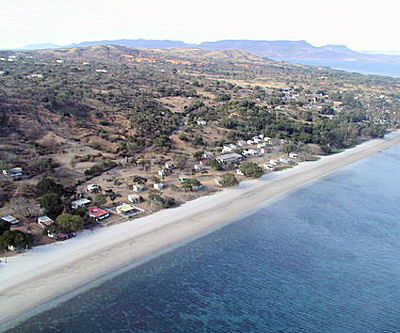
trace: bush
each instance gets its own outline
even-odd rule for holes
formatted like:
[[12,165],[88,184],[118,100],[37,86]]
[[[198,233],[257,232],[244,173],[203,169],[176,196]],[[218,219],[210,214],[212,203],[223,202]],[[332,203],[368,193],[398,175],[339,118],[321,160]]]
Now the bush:
[[54,193],[58,195],[58,196],[62,196],[64,191],[64,189],[62,185],[57,183],[52,179],[44,176],[41,179],[36,185],[36,193],[38,196],[42,196],[49,193]]
[[261,177],[263,174],[263,169],[255,163],[247,161],[248,162],[242,162],[240,166],[239,165],[239,170],[246,176],[250,177],[257,178]]
[[223,167],[221,163],[215,159],[210,159],[208,163],[209,166],[215,170],[222,170]]
[[237,178],[236,178],[234,174],[230,173],[226,173],[221,176],[220,185],[224,187],[229,187],[237,185],[239,182]]
[[28,247],[29,248],[30,248],[33,242],[33,237],[18,230],[6,230],[0,237],[0,249],[7,249],[8,246],[13,246],[17,248],[23,249]]
[[164,208],[169,208],[175,205],[176,204],[176,200],[174,198],[162,196],[161,196],[157,194],[153,193],[149,195],[149,200],[154,203]]
[[85,170],[84,174],[89,177],[95,177],[100,175],[104,172],[109,170],[117,166],[117,163],[112,161],[107,160],[100,164],[97,164],[86,170]]
[[49,216],[49,217],[53,219],[57,217],[63,210],[63,204],[61,198],[55,193],[46,193],[40,200],[40,204],[43,209],[44,207],[45,214]]
[[57,217],[56,222],[57,225],[62,232],[71,232],[76,231],[82,228],[83,226],[83,221],[81,217],[80,216],[66,213]]

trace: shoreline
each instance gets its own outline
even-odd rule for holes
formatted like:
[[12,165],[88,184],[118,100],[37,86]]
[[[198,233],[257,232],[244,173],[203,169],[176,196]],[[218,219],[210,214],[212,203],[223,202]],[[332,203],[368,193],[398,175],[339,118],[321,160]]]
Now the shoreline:
[[323,157],[318,161],[302,163],[294,168],[266,175],[259,179],[246,181],[236,187],[190,201],[179,207],[160,211],[154,214],[119,224],[90,231],[85,231],[75,238],[62,243],[55,243],[35,248],[23,255],[8,258],[8,263],[0,267],[0,332],[11,328],[18,323],[132,268],[208,234],[246,215],[289,192],[323,177],[346,166],[400,143],[400,131],[390,133],[386,139],[373,139],[340,153]]

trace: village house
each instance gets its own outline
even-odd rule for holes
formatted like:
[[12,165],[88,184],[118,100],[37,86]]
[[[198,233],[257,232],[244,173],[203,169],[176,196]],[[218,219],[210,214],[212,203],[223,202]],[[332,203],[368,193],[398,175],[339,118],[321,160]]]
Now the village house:
[[158,172],[157,172],[160,177],[165,177],[167,174],[167,170],[165,169],[159,169]]
[[153,187],[158,190],[161,190],[165,188],[166,187],[165,184],[161,183],[156,183],[152,185],[154,186]]
[[289,155],[290,158],[298,158],[298,154],[293,152],[292,151]]
[[133,185],[132,190],[133,188],[133,191],[137,192],[141,192],[145,191],[145,188],[139,185]]
[[143,197],[137,194],[129,194],[128,197],[128,201],[130,201],[132,203],[139,203],[143,202]]
[[168,170],[171,170],[175,168],[174,164],[170,162],[166,162],[164,165],[164,168]]
[[184,181],[188,180],[190,178],[186,175],[183,175],[179,176],[179,181],[183,182]]
[[26,78],[37,79],[42,79],[44,78],[43,74],[38,73],[34,73],[26,76],[28,77]]
[[0,219],[11,224],[12,225],[17,225],[19,222],[20,221],[13,216],[11,215],[7,215],[0,218]]
[[73,236],[73,234],[69,234],[60,232],[52,233],[53,232],[48,232],[47,235],[49,237],[58,240],[63,241],[68,239]]
[[279,163],[279,161],[275,159],[271,159],[269,163],[269,164],[274,165],[278,165]]
[[238,148],[235,146],[237,145],[231,144],[227,145],[224,145],[221,152],[223,153],[221,154],[229,153]]
[[102,69],[96,69],[95,71],[98,73],[108,73],[108,70]]
[[56,62],[57,63],[62,64],[60,63],[64,63],[64,60],[60,59],[57,59]]
[[44,227],[42,228],[48,227],[56,222],[47,216],[40,216],[39,218],[38,216],[37,222],[40,226]]
[[83,207],[84,207],[90,204],[91,200],[90,200],[86,198],[82,198],[71,202],[71,205],[72,209],[77,209]]
[[203,126],[207,125],[207,122],[203,120],[197,120],[197,125]]
[[237,143],[238,146],[243,147],[247,146],[247,142],[243,140],[239,140]]
[[24,172],[22,168],[18,167],[10,169],[6,169],[2,170],[2,172],[5,176],[10,177],[15,177],[22,176]]
[[102,209],[95,206],[91,206],[93,207],[89,207],[88,212],[89,216],[97,221],[99,221],[109,217],[110,215],[111,214],[107,211]]
[[100,187],[98,185],[94,184],[88,184],[87,187],[87,191],[91,193],[96,193],[100,191]]
[[131,217],[133,216],[144,212],[144,210],[135,206],[130,205],[126,203],[122,203],[122,204],[116,207],[116,212],[121,215],[127,217]]
[[203,153],[203,158],[208,159],[209,159],[213,158],[213,154],[211,152],[205,151]]
[[276,169],[275,166],[266,163],[265,165],[264,163],[262,167],[266,170],[270,171],[274,171]]
[[244,157],[242,155],[235,153],[231,153],[233,154],[226,154],[218,156],[216,158],[217,161],[224,164],[237,163],[243,160]]
[[193,168],[194,170],[200,172],[205,170],[201,165],[197,164],[195,164]]
[[236,172],[238,175],[243,176],[244,176],[244,173],[239,169],[237,169]]
[[243,152],[242,152],[244,156],[253,156],[258,155],[259,152],[257,150],[253,149],[249,149],[247,150],[243,150]]

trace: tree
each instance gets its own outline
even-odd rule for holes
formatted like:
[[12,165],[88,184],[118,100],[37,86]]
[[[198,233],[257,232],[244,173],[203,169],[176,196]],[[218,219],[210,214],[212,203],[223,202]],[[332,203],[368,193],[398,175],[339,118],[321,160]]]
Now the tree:
[[224,187],[229,187],[237,185],[239,182],[235,176],[234,174],[230,173],[226,173],[221,176],[220,185]]
[[185,179],[182,183],[182,187],[184,191],[192,191],[196,189],[196,187],[201,186],[201,184],[199,180],[195,178],[188,178],[190,179]]
[[43,176],[40,181],[36,184],[36,192],[38,196],[42,196],[49,193],[54,193],[59,195],[57,196],[62,196],[64,190],[62,185],[55,182],[53,179]]
[[62,213],[63,209],[63,206],[61,198],[56,194],[54,193],[46,193],[40,200],[40,204],[42,208],[44,208],[46,216],[47,215],[53,219],[55,218]]
[[103,194],[101,193],[97,193],[99,194],[96,194],[93,201],[93,205],[98,206],[104,205],[107,201],[107,197]]
[[1,249],[5,249],[9,246],[11,246],[22,249],[26,248],[30,248],[33,242],[33,237],[18,230],[6,230],[0,237],[0,247]]
[[257,178],[261,177],[263,174],[263,169],[255,163],[254,162],[246,161],[247,162],[242,162],[240,166],[239,165],[239,170],[246,176],[250,177]]
[[223,168],[221,163],[217,160],[213,158],[209,160],[208,165],[215,170],[222,170],[222,168]]
[[2,235],[4,231],[10,230],[11,225],[12,224],[8,222],[3,220],[0,220],[0,235]]
[[284,146],[282,149],[282,151],[288,155],[296,149],[295,145],[290,143],[285,145]]
[[203,139],[200,135],[196,135],[193,141],[193,145],[196,147],[201,145],[205,145],[205,143]]
[[81,217],[80,216],[67,213],[66,213],[59,215],[56,220],[56,223],[59,227],[61,231],[65,232],[69,232],[76,231],[82,228],[83,226],[83,221]]

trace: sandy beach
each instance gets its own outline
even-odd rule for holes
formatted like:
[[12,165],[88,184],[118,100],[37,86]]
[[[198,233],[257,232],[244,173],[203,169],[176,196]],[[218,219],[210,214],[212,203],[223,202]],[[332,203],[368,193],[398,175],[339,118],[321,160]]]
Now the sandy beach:
[[17,322],[74,295],[91,286],[91,281],[103,281],[124,268],[128,269],[161,252],[181,245],[196,237],[206,234],[237,217],[256,209],[270,200],[331,173],[343,167],[400,143],[400,132],[393,132],[385,139],[372,140],[338,154],[324,157],[315,162],[305,162],[294,168],[280,172],[266,175],[260,179],[244,182],[234,188],[188,202],[179,207],[160,211],[154,214],[128,222],[81,233],[76,238],[35,248],[21,255],[9,258],[7,264],[0,264],[0,331],[4,331]]

